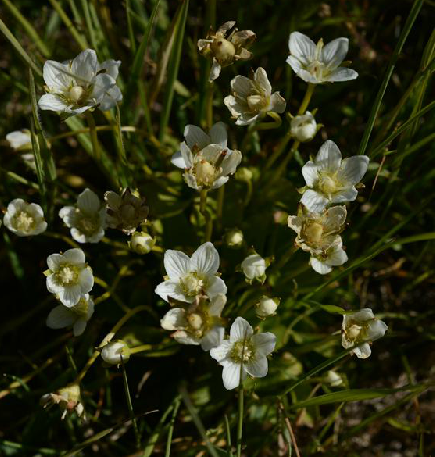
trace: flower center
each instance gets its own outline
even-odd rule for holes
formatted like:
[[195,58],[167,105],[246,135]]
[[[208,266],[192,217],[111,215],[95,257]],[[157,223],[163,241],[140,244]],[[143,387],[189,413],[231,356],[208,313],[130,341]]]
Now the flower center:
[[87,319],[88,315],[88,301],[83,297],[79,300],[78,304],[71,308],[70,309],[78,318],[83,320]]
[[63,286],[69,286],[77,283],[79,275],[79,270],[78,266],[69,264],[63,264],[60,268],[55,274],[55,278],[58,283]]
[[211,49],[214,56],[221,64],[225,64],[227,62],[231,62],[235,55],[236,51],[235,46],[229,41],[221,37],[214,40],[211,45]]
[[362,337],[361,333],[364,327],[354,324],[347,329],[346,330],[346,335],[350,341],[356,341],[361,335]]
[[180,284],[185,294],[190,297],[193,297],[197,295],[202,291],[205,286],[204,278],[201,277],[195,272],[187,275],[181,280]]
[[77,104],[82,98],[85,92],[84,88],[80,86],[73,86],[69,89],[68,93],[68,97],[72,102]]
[[30,233],[28,232],[32,231],[35,226],[36,222],[33,216],[29,214],[29,213],[25,211],[21,211],[15,215],[15,225],[16,229],[20,231],[26,233]]
[[194,164],[194,172],[198,185],[203,186],[210,187],[213,183],[215,179],[216,171],[215,167],[209,162],[205,160],[201,160]]
[[78,216],[76,220],[76,228],[81,232],[87,236],[92,236],[99,228],[99,220],[97,215],[93,217],[79,212]]
[[255,349],[253,345],[250,340],[244,340],[246,341],[241,340],[236,342],[231,349],[230,356],[232,360],[238,363],[247,362],[251,361],[255,355]]
[[321,192],[327,195],[331,195],[335,193],[340,189],[340,185],[335,178],[329,175],[325,174],[320,178],[319,187]]
[[323,227],[320,223],[316,222],[313,222],[306,225],[305,230],[305,235],[308,241],[312,243],[316,244],[320,241],[322,237],[324,232],[324,228]]

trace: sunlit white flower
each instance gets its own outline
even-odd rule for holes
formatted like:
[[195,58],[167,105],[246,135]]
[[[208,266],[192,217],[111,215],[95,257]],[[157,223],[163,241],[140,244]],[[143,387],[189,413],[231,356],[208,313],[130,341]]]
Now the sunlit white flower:
[[176,341],[182,344],[187,344],[200,345],[204,351],[209,351],[210,349],[219,345],[224,335],[224,329],[220,316],[227,300],[225,295],[219,294],[210,300],[205,296],[198,297],[190,304],[183,308],[172,308],[161,320],[161,325],[165,330],[176,331],[171,335]]
[[167,250],[164,255],[164,265],[169,278],[156,287],[155,291],[163,300],[168,301],[168,296],[177,300],[192,303],[198,295],[206,295],[211,299],[220,294],[226,295],[227,289],[224,282],[217,274],[220,262],[219,254],[211,242],[206,242],[199,247],[190,257],[180,251],[171,250]]
[[276,336],[272,333],[263,333],[253,334],[253,329],[245,319],[238,316],[231,327],[229,340],[223,340],[219,346],[211,349],[210,354],[219,364],[223,366],[223,373],[222,375],[225,388],[231,390],[239,386],[242,381],[246,378],[247,374],[255,378],[266,377],[268,370],[267,356],[274,351],[276,340]]
[[267,317],[275,315],[280,302],[280,298],[271,298],[267,296],[262,296],[260,300],[256,305],[256,314],[260,319],[264,319]]
[[151,235],[145,232],[136,232],[132,234],[131,239],[128,243],[131,250],[141,255],[150,253],[156,242],[156,240]]
[[332,266],[339,266],[344,264],[348,260],[348,256],[343,249],[342,244],[342,239],[338,235],[330,246],[323,250],[322,254],[316,256],[312,256],[309,263],[316,272],[323,275],[328,273],[332,271]]
[[94,282],[92,271],[85,261],[85,254],[81,249],[73,248],[62,254],[52,254],[47,258],[48,270],[45,274],[47,275],[46,282],[47,287],[50,292],[56,295],[63,305],[69,308],[73,307],[78,304],[83,295],[89,293],[92,289]]
[[72,327],[74,336],[80,336],[85,331],[87,324],[94,312],[94,302],[87,293],[80,298],[78,303],[74,306],[69,308],[63,305],[59,305],[52,310],[47,317],[46,324],[50,329],[59,329],[67,327]]
[[211,129],[208,136],[200,127],[192,125],[187,125],[184,132],[185,140],[180,146],[180,150],[172,157],[171,162],[178,167],[185,170],[184,176],[188,186],[194,189],[215,189],[220,187],[228,181],[230,175],[234,173],[242,158],[241,152],[236,150],[230,150],[227,146],[227,133],[225,124],[221,122],[217,122]]
[[40,400],[40,403],[45,409],[54,405],[58,405],[62,412],[61,418],[64,419],[66,415],[71,413],[76,412],[77,416],[82,416],[84,409],[81,400],[80,387],[76,384],[72,384],[68,386],[60,389],[54,393],[51,393],[43,395]]
[[139,225],[145,222],[149,212],[149,208],[146,204],[145,198],[139,196],[137,192],[133,192],[127,187],[120,195],[112,191],[107,191],[104,197],[107,204],[107,213],[106,217],[107,225],[111,228],[120,230],[127,234],[131,235]]
[[285,99],[278,92],[272,93],[272,88],[267,76],[266,71],[261,67],[256,70],[251,79],[243,76],[236,76],[231,82],[231,95],[224,98],[224,102],[231,113],[232,117],[236,119],[236,125],[245,126],[253,123],[268,112],[284,113],[286,105]]
[[290,34],[288,45],[290,52],[287,62],[299,77],[308,83],[317,84],[328,82],[338,82],[356,79],[358,76],[358,72],[340,65],[343,61],[348,51],[350,41],[346,38],[339,38],[332,41],[325,46],[321,38],[316,45],[310,38],[299,32],[294,32]]
[[313,115],[308,111],[305,114],[297,115],[291,120],[291,134],[297,141],[304,142],[312,140],[316,134],[318,129],[317,123]]
[[[220,74],[221,68],[228,66],[240,60],[247,60],[252,57],[252,53],[245,49],[252,44],[256,36],[251,30],[237,31],[234,21],[228,21],[221,26],[216,32],[210,30],[207,35],[206,39],[202,39],[198,40],[198,48],[200,53],[204,56],[212,59],[213,62],[209,77],[210,83],[218,78]],[[233,30],[228,36],[228,33],[232,28]]]
[[375,317],[373,311],[369,308],[364,308],[357,312],[344,315],[342,325],[342,346],[346,349],[357,346],[352,352],[359,358],[368,358],[371,353],[370,343],[384,336],[386,331],[388,330],[388,326],[382,321],[376,318]]
[[60,210],[59,215],[63,221],[70,230],[72,238],[80,243],[98,243],[104,236],[106,224],[106,210],[97,195],[91,190],[87,188],[77,197],[77,204],[74,206],[68,206],[64,207]]
[[121,356],[122,358],[122,362],[127,362],[131,354],[129,346],[122,340],[111,342],[104,346],[101,351],[101,356],[106,363],[110,365],[117,365],[121,364]]
[[6,139],[9,143],[12,148],[18,150],[22,150],[31,149],[31,135],[29,130],[25,129],[11,132],[6,135]]
[[41,109],[67,113],[71,115],[80,114],[91,108],[99,107],[103,111],[109,110],[122,100],[122,94],[116,83],[119,71],[120,61],[109,60],[99,64],[95,51],[88,48],[72,60],[61,63],[49,60],[44,63],[43,74],[47,93],[40,98],[38,104]]
[[11,201],[8,206],[5,214],[3,220],[4,225],[11,231],[20,237],[24,237],[37,235],[45,231],[47,227],[47,223],[44,218],[42,207],[34,203],[27,203],[22,199],[18,198]]
[[268,262],[258,254],[253,254],[246,257],[243,261],[241,265],[242,270],[245,275],[246,280],[251,281],[255,279],[261,281],[259,282],[264,282],[266,276],[265,273],[268,266]]
[[310,212],[321,212],[329,205],[355,200],[357,196],[358,192],[355,186],[362,178],[367,170],[369,159],[366,155],[358,155],[342,160],[342,156],[340,151],[336,144],[332,141],[328,140],[321,147],[314,162],[310,161],[305,164],[302,169],[302,173],[306,183],[301,200],[301,202]]

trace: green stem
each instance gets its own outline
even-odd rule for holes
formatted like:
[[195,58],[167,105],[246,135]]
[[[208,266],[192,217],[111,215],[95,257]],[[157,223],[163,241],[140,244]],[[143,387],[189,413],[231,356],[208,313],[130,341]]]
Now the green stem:
[[227,442],[227,453],[229,457],[233,457],[233,455],[231,447],[232,446],[231,441],[231,433],[230,426],[228,418],[229,417],[225,414],[225,423]]
[[121,362],[123,377],[124,384],[124,388],[126,396],[127,404],[131,420],[132,420],[136,441],[136,446],[139,450],[141,446],[141,441],[138,427],[133,408],[130,394],[128,384],[128,380],[126,371],[125,366],[122,355],[121,356]]
[[206,204],[207,194],[207,190],[203,189],[200,192],[200,205],[199,210],[205,217],[206,215]]
[[213,83],[208,82],[210,83],[207,83],[207,93],[206,114],[206,120],[207,128],[210,130],[213,124],[213,94],[214,90]]
[[89,128],[89,132],[90,132],[93,151],[94,158],[98,161],[101,159],[101,152],[96,130],[95,121],[93,116],[90,110],[86,111],[86,116]]
[[129,351],[130,355],[150,350],[154,347],[150,344],[145,344],[132,348],[130,348]]
[[223,184],[218,190],[217,202],[216,219],[217,230],[220,231],[222,230],[222,218],[224,201],[225,193],[225,187]]
[[304,114],[305,114],[306,110],[308,107],[313,93],[316,85],[311,83],[309,83],[303,100],[300,106],[298,113],[299,115]]
[[237,442],[237,457],[241,457],[242,445],[243,427],[243,423],[244,401],[244,393],[243,386],[242,383],[239,387],[238,408],[238,419]]
[[177,397],[177,398],[175,402],[173,411],[170,423],[169,428],[166,445],[166,448],[165,457],[170,457],[171,451],[171,445],[176,416],[177,416],[178,410],[181,403],[181,397]]

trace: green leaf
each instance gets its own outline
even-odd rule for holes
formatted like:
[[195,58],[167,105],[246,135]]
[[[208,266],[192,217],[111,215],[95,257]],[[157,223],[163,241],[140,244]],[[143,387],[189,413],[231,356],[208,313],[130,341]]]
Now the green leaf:
[[338,306],[334,305],[321,305],[320,307],[329,313],[342,315],[346,314],[346,310]]

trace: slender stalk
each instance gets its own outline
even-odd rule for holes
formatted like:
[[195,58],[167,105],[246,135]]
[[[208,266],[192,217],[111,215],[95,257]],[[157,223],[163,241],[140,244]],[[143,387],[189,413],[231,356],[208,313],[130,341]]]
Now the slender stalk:
[[130,348],[129,351],[130,355],[150,350],[154,347],[150,344],[145,344],[132,348]]
[[200,192],[200,205],[199,210],[205,217],[206,215],[206,204],[207,194],[207,190],[203,189]]
[[210,83],[207,83],[207,92],[206,97],[207,95],[206,114],[206,124],[208,129],[212,129],[211,128],[213,124],[213,98],[214,88],[213,83],[208,82]]
[[242,446],[243,428],[243,424],[244,402],[244,391],[242,383],[239,387],[238,408],[238,418],[237,441],[237,457],[241,457]]
[[178,396],[175,401],[174,407],[170,423],[169,428],[166,445],[166,448],[165,457],[170,457],[171,451],[171,445],[174,428],[175,424],[175,420],[178,412],[179,407],[181,403],[181,397]]
[[131,397],[128,385],[128,380],[124,362],[122,355],[121,356],[121,362],[123,377],[124,384],[124,388],[126,396],[127,404],[131,420],[132,420],[135,436],[137,449],[140,449],[141,445],[141,440],[138,427],[133,408],[132,404]]
[[309,83],[303,100],[298,111],[298,115],[304,114],[309,105],[312,96],[316,85],[315,84]]
[[294,153],[298,148],[300,144],[300,142],[296,140],[295,140],[292,145],[290,150],[284,159],[280,164],[277,170],[276,175],[277,176],[281,176],[281,175],[286,169],[289,162],[292,158],[294,154]]
[[222,218],[224,201],[225,193],[225,187],[223,184],[218,190],[217,203],[216,218],[216,222],[217,230],[220,231],[222,230]]
[[[86,116],[89,128],[91,139],[94,158],[99,161],[101,157],[101,152],[96,130],[95,121],[93,116],[90,110],[86,111]],[[116,128],[116,126],[113,127]]]
[[233,457],[233,455],[231,447],[232,447],[231,440],[231,433],[230,426],[228,418],[228,417],[225,413],[225,425],[227,441],[227,453],[229,457]]

